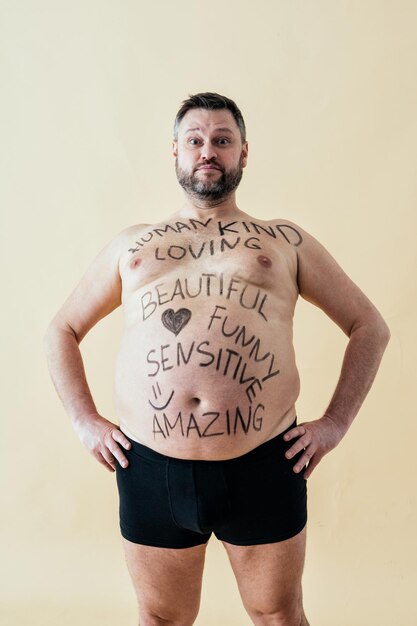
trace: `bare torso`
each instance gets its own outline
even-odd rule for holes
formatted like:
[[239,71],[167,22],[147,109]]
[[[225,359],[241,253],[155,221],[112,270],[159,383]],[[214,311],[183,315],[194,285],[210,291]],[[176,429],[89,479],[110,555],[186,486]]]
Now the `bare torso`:
[[296,246],[300,243],[300,234],[283,220],[262,221],[241,212],[232,219],[206,218],[199,220],[174,216],[159,224],[138,227],[129,248],[122,251],[119,267],[122,283],[122,304],[125,326],[116,366],[114,397],[121,430],[133,439],[159,452],[176,458],[218,460],[240,456],[285,430],[295,419],[295,402],[299,393],[299,378],[294,355],[292,326],[295,306],[298,295]]

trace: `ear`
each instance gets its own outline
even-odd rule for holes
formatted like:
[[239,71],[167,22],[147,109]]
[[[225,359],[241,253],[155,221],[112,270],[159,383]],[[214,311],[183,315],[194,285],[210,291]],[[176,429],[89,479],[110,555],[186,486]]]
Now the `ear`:
[[178,149],[178,144],[177,140],[173,140],[172,143],[172,152],[174,157],[176,157],[178,156],[178,152],[177,147]]
[[242,151],[243,158],[242,163],[242,167],[246,167],[247,163],[248,155],[248,143],[247,141],[243,144]]

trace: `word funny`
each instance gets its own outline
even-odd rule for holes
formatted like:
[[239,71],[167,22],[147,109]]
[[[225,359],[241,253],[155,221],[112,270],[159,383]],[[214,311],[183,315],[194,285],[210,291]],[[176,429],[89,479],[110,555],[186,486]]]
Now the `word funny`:
[[[230,329],[230,322],[227,315],[217,314],[221,310],[226,311],[225,307],[216,305],[214,311],[210,317],[210,321],[207,329],[209,332],[213,323],[217,319],[222,335],[226,338],[233,341],[236,347],[245,349],[249,352],[247,357],[243,356],[240,351],[227,347],[214,346],[207,340],[196,342],[195,340],[185,345],[179,341],[174,345],[168,344],[162,345],[157,349],[153,348],[147,352],[147,362],[152,368],[147,377],[154,377],[163,372],[186,365],[192,360],[192,365],[202,367],[214,367],[219,374],[229,377],[239,384],[244,386],[246,395],[250,403],[263,388],[263,383],[279,374],[280,369],[274,369],[275,363],[275,355],[269,351],[261,350],[261,339],[248,331],[245,325],[234,325]],[[250,360],[255,364],[259,363],[257,376],[246,372],[250,365],[246,359]],[[263,371],[262,374],[258,372],[260,367]]]

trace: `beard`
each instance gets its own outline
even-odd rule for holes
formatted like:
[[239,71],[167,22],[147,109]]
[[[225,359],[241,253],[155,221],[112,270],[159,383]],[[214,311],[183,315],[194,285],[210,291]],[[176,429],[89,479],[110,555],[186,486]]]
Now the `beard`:
[[[195,198],[208,201],[220,201],[226,199],[238,186],[241,180],[243,173],[242,161],[243,157],[241,154],[237,168],[228,171],[220,170],[220,175],[215,174],[216,179],[209,177],[203,178],[202,174],[198,174],[196,169],[193,173],[189,173],[179,167],[177,157],[175,161],[175,168],[177,179],[179,183],[186,193]],[[212,164],[218,167],[217,164]]]

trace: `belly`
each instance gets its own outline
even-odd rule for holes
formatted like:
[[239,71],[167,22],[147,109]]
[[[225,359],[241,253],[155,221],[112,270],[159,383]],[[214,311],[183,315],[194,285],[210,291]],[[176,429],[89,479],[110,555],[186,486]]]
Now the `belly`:
[[176,458],[218,460],[239,456],[278,434],[291,424],[295,416],[295,402],[299,392],[299,377],[295,362],[292,340],[292,323],[273,316],[266,321],[261,312],[243,309],[239,305],[210,298],[210,302],[187,302],[187,307],[166,308],[142,322],[128,326],[125,330],[117,360],[114,393],[115,404],[121,430],[133,439],[159,452]]

